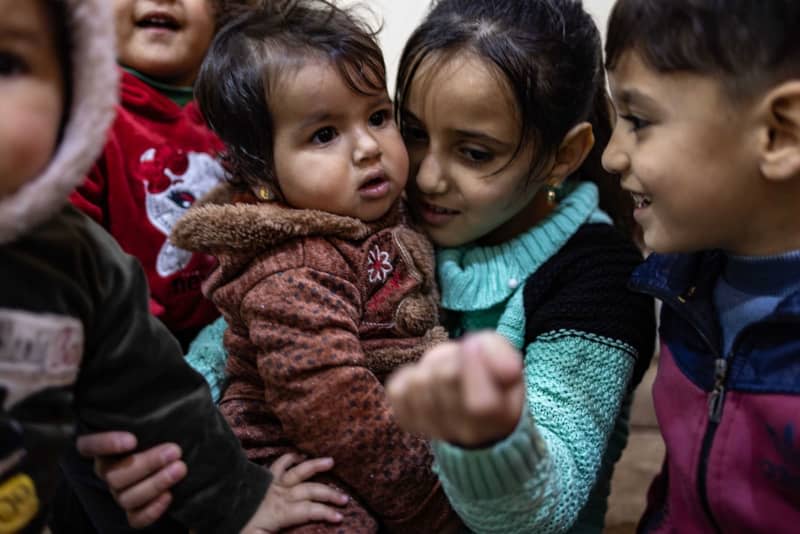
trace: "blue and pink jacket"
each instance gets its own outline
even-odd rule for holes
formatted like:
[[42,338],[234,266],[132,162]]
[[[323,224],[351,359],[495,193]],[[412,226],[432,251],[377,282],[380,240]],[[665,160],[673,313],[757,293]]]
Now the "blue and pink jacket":
[[[715,251],[690,255],[654,255],[634,272],[630,287],[664,301],[660,327],[661,348],[659,366],[653,392],[656,413],[667,451],[662,471],[650,487],[647,510],[640,525],[639,532],[771,532],[800,532],[800,439],[795,435],[800,429],[800,291],[784,299],[770,316],[745,328],[735,340],[730,353],[723,354],[721,335],[713,302],[713,289],[723,266],[723,255]],[[769,276],[769,272],[754,272],[752,276]]]

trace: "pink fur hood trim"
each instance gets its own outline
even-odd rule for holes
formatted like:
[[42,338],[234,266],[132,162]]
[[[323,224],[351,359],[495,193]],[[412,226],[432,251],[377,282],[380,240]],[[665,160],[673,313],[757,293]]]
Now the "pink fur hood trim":
[[91,166],[99,155],[105,143],[107,131],[114,117],[118,91],[118,71],[116,65],[113,21],[111,11],[113,2],[106,0],[64,0],[67,6],[69,39],[72,45],[71,62],[73,81],[73,96],[63,137],[50,163],[41,174],[11,195],[0,200],[0,244],[11,242],[50,217],[65,204],[71,191],[82,182]]

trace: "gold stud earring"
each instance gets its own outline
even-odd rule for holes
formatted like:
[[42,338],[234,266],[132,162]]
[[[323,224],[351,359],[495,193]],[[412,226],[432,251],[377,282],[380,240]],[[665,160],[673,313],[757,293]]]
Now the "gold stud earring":
[[257,196],[260,200],[267,201],[273,201],[274,197],[271,191],[268,187],[262,185],[258,188],[257,192]]
[[553,186],[548,185],[546,188],[546,199],[548,206],[553,207],[558,203],[558,197],[557,188]]

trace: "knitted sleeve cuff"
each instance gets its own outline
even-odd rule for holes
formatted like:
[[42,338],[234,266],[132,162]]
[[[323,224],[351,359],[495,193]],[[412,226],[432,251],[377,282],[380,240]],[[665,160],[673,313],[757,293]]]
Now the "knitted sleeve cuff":
[[436,460],[436,470],[449,495],[457,495],[459,500],[463,499],[468,500],[492,499],[521,491],[530,480],[539,478],[540,472],[548,468],[542,460],[547,458],[545,446],[536,427],[529,410],[525,409],[514,432],[505,439],[489,448],[473,450],[461,448],[446,442],[434,441],[432,445]]
[[185,358],[188,364],[204,377],[209,386],[214,403],[218,403],[221,397],[221,391],[225,378],[225,369],[227,357],[223,344],[223,336],[228,323],[221,317],[213,323],[204,328],[191,344]]

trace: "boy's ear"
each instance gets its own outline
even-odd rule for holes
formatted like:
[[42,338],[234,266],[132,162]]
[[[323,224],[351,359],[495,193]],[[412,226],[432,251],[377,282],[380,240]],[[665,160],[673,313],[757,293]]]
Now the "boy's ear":
[[565,136],[555,155],[555,161],[547,179],[547,183],[552,186],[558,186],[581,166],[593,147],[595,142],[592,126],[589,122],[582,122],[572,128]]
[[768,137],[763,146],[761,158],[761,171],[766,178],[772,180],[786,180],[800,176],[800,80],[794,80],[784,83],[772,90],[766,97],[764,101],[766,122]]

